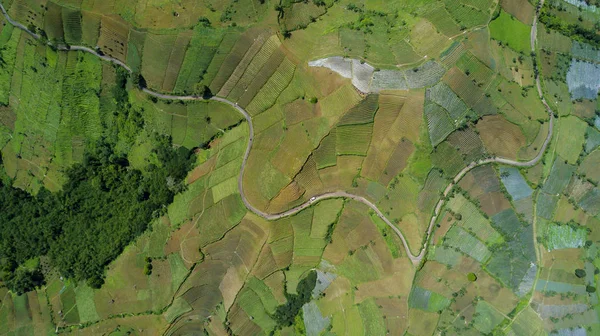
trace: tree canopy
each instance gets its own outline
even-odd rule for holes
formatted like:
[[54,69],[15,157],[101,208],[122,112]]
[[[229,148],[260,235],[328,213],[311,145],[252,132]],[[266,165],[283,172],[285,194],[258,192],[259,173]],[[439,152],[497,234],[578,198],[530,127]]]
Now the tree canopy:
[[112,93],[117,105],[113,121],[105,130],[103,138],[87,147],[82,161],[66,169],[67,181],[60,192],[52,193],[43,189],[35,196],[0,181],[0,279],[12,290],[18,294],[27,291],[42,283],[41,273],[35,270],[26,270],[19,266],[32,258],[45,255],[49,256],[52,264],[65,276],[78,280],[87,280],[92,287],[102,286],[105,267],[118,256],[127,245],[145,231],[150,222],[163,214],[167,205],[171,203],[175,194],[183,188],[183,180],[195,161],[193,153],[185,147],[173,148],[170,137],[157,134],[151,136],[154,153],[159,163],[149,165],[141,171],[130,166],[126,153],[117,152],[118,143],[135,141],[135,136],[142,130],[144,123],[141,111],[134,110],[127,102],[125,87],[127,79],[123,73],[118,73],[115,87]]

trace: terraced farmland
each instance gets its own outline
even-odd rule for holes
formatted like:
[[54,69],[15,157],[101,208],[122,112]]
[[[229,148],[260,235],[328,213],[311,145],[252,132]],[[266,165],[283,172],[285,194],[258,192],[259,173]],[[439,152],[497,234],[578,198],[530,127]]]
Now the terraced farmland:
[[[595,7],[575,1],[534,4],[523,0],[438,2],[265,2],[252,0],[156,2],[3,0],[7,13],[0,27],[0,224],[0,334],[73,333],[86,334],[241,335],[276,334],[320,335],[559,334],[593,335],[599,332],[596,292],[600,198],[598,166],[600,135],[594,68],[600,63],[594,34]],[[144,205],[157,202],[150,212]]]

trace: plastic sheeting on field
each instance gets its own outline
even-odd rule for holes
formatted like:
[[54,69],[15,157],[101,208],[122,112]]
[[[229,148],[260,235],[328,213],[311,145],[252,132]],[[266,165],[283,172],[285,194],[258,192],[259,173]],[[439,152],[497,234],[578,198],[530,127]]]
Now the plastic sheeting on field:
[[435,61],[430,61],[412,69],[404,70],[379,70],[361,60],[344,58],[339,56],[332,57],[315,60],[307,64],[312,67],[324,67],[330,69],[343,77],[352,79],[352,84],[359,90],[364,93],[376,93],[382,90],[401,90],[421,88],[433,85],[439,81],[446,71],[444,67]]

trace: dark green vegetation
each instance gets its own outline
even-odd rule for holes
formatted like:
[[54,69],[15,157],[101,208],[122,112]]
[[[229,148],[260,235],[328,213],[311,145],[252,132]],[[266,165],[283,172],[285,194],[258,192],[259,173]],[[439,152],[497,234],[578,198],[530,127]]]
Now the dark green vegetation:
[[552,1],[549,1],[541,11],[539,18],[540,22],[544,24],[549,29],[555,30],[568,37],[574,40],[589,43],[600,47],[600,35],[598,32],[600,29],[600,21],[598,21],[592,26],[586,26],[582,17],[579,16],[577,21],[565,21],[562,17],[557,15],[557,12],[564,12],[565,8],[560,5],[554,5]]
[[311,299],[312,292],[316,284],[317,278],[317,274],[313,269],[304,278],[299,281],[296,290],[298,294],[290,294],[286,292],[286,297],[287,301],[285,304],[278,306],[273,316],[279,327],[284,327],[292,325],[296,317],[304,304],[308,303]]
[[[2,183],[0,191],[0,257],[9,264],[18,265],[31,258],[48,254],[61,273],[76,280],[87,280],[92,287],[99,288],[103,282],[104,267],[118,256],[126,245],[142,233],[153,218],[158,218],[172,201],[175,193],[182,189],[181,183],[195,160],[189,149],[182,147],[173,150],[169,137],[156,135],[152,141],[158,164],[149,165],[142,171],[131,167],[126,156],[115,151],[118,141],[130,141],[143,128],[143,119],[139,111],[127,107],[124,72],[120,71],[114,91],[117,108],[114,114],[115,121],[106,132],[108,136],[103,138],[86,150],[82,163],[75,164],[66,171],[67,181],[61,192],[51,193],[42,188],[36,197]],[[10,281],[13,276],[10,267],[4,277],[13,291],[22,292],[29,283],[21,281]],[[21,278],[24,273],[19,271],[14,274]],[[39,273],[31,273],[32,277],[37,277]]]
[[[596,118],[600,54],[579,35],[561,35],[561,27],[539,23],[535,53],[529,43],[537,4],[524,0],[358,1],[216,1],[210,0],[140,1],[5,0],[10,16],[46,35],[49,41],[87,45],[132,67],[133,77],[87,53],[53,51],[9,25],[0,27],[3,65],[0,69],[0,142],[3,161],[0,176],[9,196],[20,201],[6,215],[14,214],[8,233],[26,235],[32,252],[10,240],[2,265],[5,288],[0,288],[0,334],[79,333],[83,334],[334,335],[516,335],[600,333],[597,287],[600,262],[600,173],[600,119]],[[446,197],[443,193],[449,182],[470,162],[496,156],[524,162],[538,155],[549,128],[548,113],[537,95],[535,75],[540,73],[542,91],[557,116],[550,149],[536,166],[525,169],[488,164],[471,169]],[[244,108],[252,116],[253,142],[242,177],[244,195],[239,195],[238,180],[251,127],[227,104],[157,99],[139,90],[143,88],[170,94],[216,95]],[[563,24],[593,31],[598,14],[584,2],[547,0],[544,10]],[[332,190],[343,190],[371,201],[396,228],[391,227],[363,203],[340,199],[324,199],[289,217],[268,221],[247,209],[244,200],[265,213],[283,212]],[[426,232],[440,196],[444,199],[430,238]],[[417,267],[406,255],[417,255],[427,238],[426,256]],[[306,64],[330,56],[349,56],[326,61],[330,68]],[[408,246],[406,251],[394,228],[401,232]]]

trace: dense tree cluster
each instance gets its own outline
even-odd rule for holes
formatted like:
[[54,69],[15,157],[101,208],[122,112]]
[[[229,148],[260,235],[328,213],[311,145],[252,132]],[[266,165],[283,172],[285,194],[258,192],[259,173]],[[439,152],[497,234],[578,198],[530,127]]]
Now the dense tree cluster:
[[[168,140],[163,138],[155,151],[160,161],[164,163],[161,167],[151,165],[145,173],[131,168],[126,158],[115,154],[110,144],[102,141],[86,154],[83,163],[74,165],[67,171],[68,181],[61,192],[53,194],[43,190],[35,197],[23,191],[2,184],[0,190],[0,256],[6,265],[20,264],[31,258],[47,254],[63,275],[79,280],[86,279],[96,287],[101,285],[105,266],[119,255],[125,246],[142,233],[153,218],[158,217],[166,206],[171,203],[180,181],[184,178],[193,161],[188,150],[181,148],[176,151],[172,149]],[[11,277],[5,274],[13,274],[14,267],[6,267],[4,280]],[[17,286],[13,286],[14,291],[22,291]]]
[[541,12],[539,18],[540,22],[550,29],[555,30],[566,36],[579,41],[589,43],[596,46],[600,46],[600,35],[598,32],[600,25],[596,25],[595,29],[587,29],[580,24],[570,23],[565,22],[559,17],[544,9]]
[[163,213],[172,201],[175,194],[183,188],[183,180],[195,161],[193,154],[189,149],[182,147],[173,149],[170,137],[152,134],[153,151],[159,164],[151,164],[141,171],[130,166],[126,153],[120,152],[115,148],[127,148],[143,128],[144,123],[141,111],[134,110],[127,101],[126,85],[127,73],[119,72],[112,93],[118,107],[108,125],[103,138],[87,148],[83,161],[67,169],[66,173],[67,181],[61,192],[51,193],[43,188],[36,197],[0,181],[0,280],[17,294],[30,290],[44,281],[39,271],[27,269],[22,266],[27,260],[44,255],[49,256],[52,264],[65,276],[77,280],[87,280],[92,287],[102,286],[105,266],[117,257],[128,244],[146,230],[148,224]]
[[297,284],[297,294],[293,294],[285,293],[287,301],[285,304],[278,306],[273,317],[277,323],[279,327],[285,327],[293,324],[296,316],[301,310],[303,305],[310,302],[312,293],[317,281],[317,273],[313,270]]

